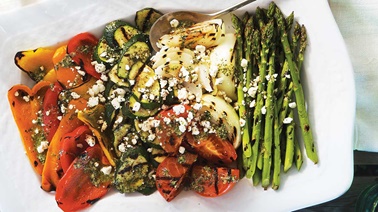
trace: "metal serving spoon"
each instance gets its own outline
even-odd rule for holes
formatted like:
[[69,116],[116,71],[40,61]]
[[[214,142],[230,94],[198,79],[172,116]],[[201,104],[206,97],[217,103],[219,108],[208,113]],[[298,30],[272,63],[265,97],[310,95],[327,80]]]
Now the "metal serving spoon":
[[174,19],[181,21],[188,21],[192,22],[197,23],[216,18],[228,13],[229,13],[250,3],[257,0],[245,0],[235,5],[220,11],[214,13],[208,14],[204,14],[195,12],[185,11],[179,11],[165,14],[158,19],[153,25],[150,30],[149,36],[150,40],[152,46],[155,51],[160,51],[156,44],[159,39],[164,35],[169,33],[172,29],[170,22]]

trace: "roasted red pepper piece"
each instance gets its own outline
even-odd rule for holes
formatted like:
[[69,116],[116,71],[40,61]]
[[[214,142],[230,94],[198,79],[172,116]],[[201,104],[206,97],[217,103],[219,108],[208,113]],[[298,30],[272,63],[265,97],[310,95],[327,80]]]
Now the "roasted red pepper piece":
[[239,179],[239,170],[232,168],[220,167],[200,166],[196,165],[192,167],[191,178],[191,189],[203,196],[208,197],[214,197],[222,195],[226,193],[232,189]]
[[64,137],[63,135],[63,140],[61,143],[61,149],[60,162],[64,173],[66,173],[69,167],[74,160],[79,155],[89,147],[88,143],[85,140],[87,136],[92,136],[92,133],[88,127],[88,126],[84,125],[77,128],[73,131],[71,133],[67,133]]
[[[102,182],[97,186],[94,185],[91,180],[91,170],[93,167],[89,166],[96,166],[94,163],[98,163],[96,168],[98,168],[109,165],[102,163],[104,155],[100,146],[96,145],[92,147],[88,147],[86,151],[84,152],[74,160],[68,169],[59,182],[57,186],[55,197],[57,203],[60,208],[64,211],[76,211],[81,210],[93,204],[101,198],[108,192],[111,182],[111,178],[104,182]],[[97,171],[101,172],[100,170]]]
[[56,186],[63,175],[63,171],[61,167],[60,160],[60,156],[61,144],[63,136],[68,133],[71,132],[78,127],[84,124],[77,117],[77,110],[84,110],[87,106],[87,100],[82,98],[78,98],[80,99],[75,99],[70,101],[69,105],[72,105],[72,109],[68,108],[63,116],[58,128],[51,141],[49,145],[48,152],[42,173],[42,177],[41,188],[46,191],[50,191],[55,190]]
[[55,82],[52,87],[52,88],[47,90],[43,101],[43,112],[42,116],[43,128],[45,135],[48,141],[50,142],[56,131],[59,125],[60,121],[58,117],[61,117],[62,114],[58,105],[59,95],[60,93],[63,89],[61,85],[57,82]]
[[190,153],[184,152],[186,153],[176,156],[167,157],[158,167],[156,171],[156,186],[159,192],[168,202],[175,198],[179,193],[182,186],[181,185],[184,179],[187,175],[190,168],[197,158],[197,155]]
[[98,43],[98,39],[93,35],[90,33],[87,32],[78,34],[77,35],[70,39],[67,45],[67,52],[72,58],[74,62],[82,68],[85,72],[94,77],[100,80],[101,74],[96,71],[94,66],[92,64],[92,58],[94,49]]

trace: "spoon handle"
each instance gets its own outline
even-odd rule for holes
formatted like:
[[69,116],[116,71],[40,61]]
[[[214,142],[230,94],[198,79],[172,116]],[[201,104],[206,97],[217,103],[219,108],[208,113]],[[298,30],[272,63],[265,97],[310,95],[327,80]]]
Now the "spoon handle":
[[246,5],[252,2],[257,1],[255,0],[247,0],[243,1],[235,5],[220,11],[210,14],[207,15],[214,17],[212,18],[216,18],[222,15],[229,13]]

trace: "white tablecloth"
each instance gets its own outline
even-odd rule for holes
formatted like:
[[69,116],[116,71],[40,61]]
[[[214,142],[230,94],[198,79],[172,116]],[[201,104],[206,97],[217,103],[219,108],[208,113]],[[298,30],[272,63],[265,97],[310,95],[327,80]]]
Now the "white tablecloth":
[[[330,6],[347,46],[355,74],[357,100],[356,113],[356,124],[355,143],[354,148],[358,150],[378,152],[378,47],[378,1],[374,0],[329,0]],[[10,12],[19,8],[30,5],[43,0],[0,0],[0,14],[4,12]]]

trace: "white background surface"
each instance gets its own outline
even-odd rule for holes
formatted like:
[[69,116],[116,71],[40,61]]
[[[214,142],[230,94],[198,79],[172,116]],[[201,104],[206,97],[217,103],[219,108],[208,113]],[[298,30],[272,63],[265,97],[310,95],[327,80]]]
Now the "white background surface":
[[[309,112],[316,138],[320,161],[317,166],[306,160],[300,173],[293,170],[283,176],[281,189],[277,191],[270,190],[264,191],[259,187],[252,187],[248,180],[243,180],[228,194],[219,198],[207,199],[195,195],[191,192],[183,192],[172,203],[166,203],[157,192],[151,196],[145,197],[134,194],[127,197],[116,192],[107,196],[88,210],[93,211],[103,211],[110,209],[114,211],[139,211],[163,209],[169,211],[197,211],[201,209],[208,211],[216,211],[220,209],[224,211],[288,211],[316,204],[336,198],[349,188],[353,175],[353,164],[352,151],[353,147],[355,100],[353,72],[346,48],[326,0],[277,0],[276,2],[287,15],[294,10],[299,22],[306,25],[309,35],[309,47],[306,54],[305,73],[303,77],[305,81],[306,96],[309,104]],[[199,11],[214,11],[238,2],[237,0],[228,1],[226,6],[215,2],[191,1],[191,4],[171,1],[158,1],[144,2],[135,0],[125,3],[114,1],[107,2],[86,0],[80,1],[69,0],[65,1],[49,0],[34,5],[28,1],[10,6],[0,16],[0,73],[0,96],[5,100],[0,103],[0,108],[3,113],[0,117],[0,156],[0,180],[1,184],[0,197],[0,211],[59,211],[52,194],[43,192],[39,187],[39,177],[34,174],[27,160],[9,109],[8,103],[5,99],[7,90],[14,84],[26,81],[24,76],[13,64],[14,53],[20,50],[36,48],[40,46],[51,45],[68,38],[80,32],[91,30],[98,33],[104,24],[114,19],[128,17],[130,21],[137,10],[147,6],[158,8],[163,11],[192,8]],[[246,9],[251,9],[257,5],[264,6],[268,5],[259,1]]]

